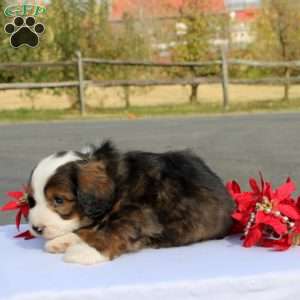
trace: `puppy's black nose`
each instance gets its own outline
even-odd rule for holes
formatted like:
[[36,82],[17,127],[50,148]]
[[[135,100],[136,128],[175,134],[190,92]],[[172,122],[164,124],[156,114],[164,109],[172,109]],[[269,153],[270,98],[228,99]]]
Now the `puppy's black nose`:
[[44,227],[42,227],[32,226],[33,230],[37,233],[41,235],[43,233]]

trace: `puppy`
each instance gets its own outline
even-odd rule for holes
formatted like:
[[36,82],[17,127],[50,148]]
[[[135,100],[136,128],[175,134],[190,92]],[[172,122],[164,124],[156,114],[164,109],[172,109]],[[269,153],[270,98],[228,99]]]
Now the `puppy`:
[[199,157],[188,151],[160,153],[136,152],[121,153],[107,140],[100,147],[92,149],[90,153],[85,154],[77,152],[61,152],[50,156],[42,160],[33,171],[29,181],[28,193],[29,213],[29,222],[32,234],[46,238],[45,250],[52,253],[64,253],[64,261],[83,264],[95,264],[116,258],[124,253],[136,251],[148,247],[155,248],[180,246],[206,240],[223,238],[228,232],[232,224],[231,215],[235,205],[220,179]]

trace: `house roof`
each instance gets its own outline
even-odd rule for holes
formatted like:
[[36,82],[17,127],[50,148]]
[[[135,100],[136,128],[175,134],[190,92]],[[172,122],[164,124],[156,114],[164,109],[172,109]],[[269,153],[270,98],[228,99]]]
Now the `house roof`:
[[[181,12],[188,8],[185,0],[114,0],[112,6],[111,19],[116,20],[121,19],[125,14],[129,14],[139,16],[142,14],[144,16],[160,17],[163,16],[177,15]],[[225,12],[226,8],[224,0],[203,0],[197,4],[199,10],[209,12],[218,13]]]
[[248,8],[248,9],[237,11],[235,11],[235,15],[234,18],[236,21],[243,22],[249,22],[253,21],[257,18],[259,11],[257,8]]

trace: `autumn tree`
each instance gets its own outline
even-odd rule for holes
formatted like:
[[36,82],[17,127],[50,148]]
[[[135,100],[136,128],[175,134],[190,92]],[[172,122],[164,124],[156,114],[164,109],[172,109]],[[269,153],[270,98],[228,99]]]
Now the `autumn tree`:
[[[226,14],[212,12],[208,9],[209,5],[209,1],[207,0],[202,1],[198,0],[187,0],[183,2],[182,12],[183,18],[179,21],[185,24],[187,29],[185,34],[177,36],[177,44],[173,52],[173,59],[176,61],[206,61],[218,58],[220,54],[219,49],[213,42],[217,39],[228,39],[228,19]],[[213,75],[218,72],[218,66],[210,66],[212,67],[200,68],[192,68],[187,72],[181,69],[180,73],[185,72],[185,76],[194,76],[192,77]],[[192,90],[190,98],[191,102],[195,102],[197,99],[197,91],[198,85],[192,85]]]
[[[38,21],[44,23],[46,28],[38,47],[33,49],[25,46],[20,47],[17,49],[12,48],[9,43],[9,35],[0,29],[0,61],[5,62],[48,61],[65,61],[74,59],[76,51],[80,50],[85,57],[94,57],[106,59],[143,59],[148,55],[147,42],[143,35],[138,31],[130,16],[115,29],[109,20],[109,0],[88,0],[84,1],[74,0],[61,1],[57,0],[51,0],[48,5],[47,15],[43,16],[39,16]],[[74,79],[76,68],[52,69],[37,69],[33,70],[27,69],[24,72],[29,76],[18,76],[24,71],[13,72],[6,71],[5,74],[0,73],[0,80],[5,82],[12,81],[23,81],[28,77],[32,81],[43,80],[47,81],[54,80],[67,80]],[[87,73],[93,76],[116,77],[117,68],[111,74],[109,68],[101,69],[100,72],[98,67],[87,68]],[[12,21],[12,18],[8,18],[2,13],[5,7],[5,3],[0,1],[0,24],[3,29],[5,23]]]
[[[256,42],[253,46],[255,47],[254,53],[256,58],[274,60],[280,60],[285,61],[296,60],[300,58],[300,26],[299,28],[300,20],[300,3],[296,0],[264,0],[262,3],[261,13],[257,21],[256,32]],[[288,101],[289,87],[288,80],[285,86],[284,99]],[[288,79],[290,72],[289,68],[285,68],[284,73]]]

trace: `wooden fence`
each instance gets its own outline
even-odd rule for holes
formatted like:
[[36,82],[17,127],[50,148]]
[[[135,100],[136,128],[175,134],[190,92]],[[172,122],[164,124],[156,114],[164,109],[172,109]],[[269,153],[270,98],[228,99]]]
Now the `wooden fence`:
[[[290,77],[291,70],[300,68],[300,61],[280,62],[255,61],[236,59],[227,59],[226,51],[222,51],[221,60],[196,62],[170,63],[164,63],[140,61],[129,61],[109,60],[90,58],[83,58],[78,50],[77,54],[77,60],[62,62],[43,62],[9,63],[0,63],[0,70],[27,68],[47,68],[68,67],[72,66],[77,68],[78,77],[77,80],[60,82],[22,83],[0,83],[0,90],[34,89],[55,88],[77,88],[81,114],[86,114],[85,95],[84,91],[87,86],[110,87],[123,87],[125,91],[125,101],[126,107],[130,107],[130,87],[164,86],[177,85],[187,85],[191,86],[190,102],[197,102],[197,90],[199,85],[218,83],[222,84],[223,94],[223,109],[226,110],[230,102],[228,90],[229,84],[253,85],[283,85],[285,90],[284,97],[288,100],[290,84],[300,83],[300,76],[296,77]],[[220,76],[212,77],[179,78],[173,79],[133,80],[85,80],[84,71],[84,67],[90,65],[126,66],[145,67],[153,68],[155,67],[168,68],[172,68],[176,67],[193,69],[198,68],[204,68],[210,66],[220,66]],[[258,68],[281,68],[285,70],[285,77],[273,77],[257,79],[229,79],[229,67],[239,65]]]

